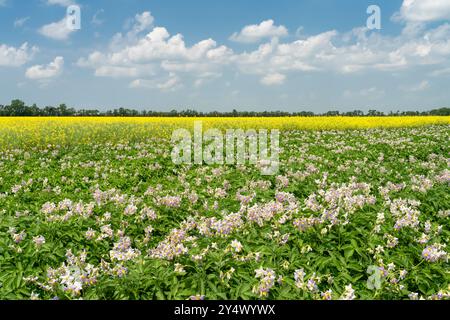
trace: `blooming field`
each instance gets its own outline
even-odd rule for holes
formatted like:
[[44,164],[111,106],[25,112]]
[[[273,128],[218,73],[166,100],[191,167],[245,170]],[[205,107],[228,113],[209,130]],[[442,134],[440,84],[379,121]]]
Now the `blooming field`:
[[450,185],[450,117],[385,118],[212,118],[202,119],[205,128],[281,128],[279,173],[273,176],[262,176],[257,166],[214,165],[175,165],[171,158],[171,132],[177,128],[192,128],[194,119],[123,118],[0,118],[0,298],[5,299],[199,299],[441,299],[450,297],[449,247]]

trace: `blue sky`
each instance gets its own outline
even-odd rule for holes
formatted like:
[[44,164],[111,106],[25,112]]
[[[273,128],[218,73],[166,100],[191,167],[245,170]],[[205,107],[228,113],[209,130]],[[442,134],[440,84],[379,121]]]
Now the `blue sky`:
[[[107,109],[117,107],[162,110],[193,108],[201,111],[218,110],[280,110],[295,111],[310,110],[318,112],[330,110],[376,109],[383,110],[427,109],[450,105],[450,95],[450,0],[381,0],[377,1],[315,0],[238,0],[94,0],[0,0],[0,103],[5,104],[16,97],[41,106],[65,103],[73,107]],[[73,3],[81,8],[81,30],[71,30],[66,27],[66,8]],[[366,26],[368,5],[377,4],[381,10],[381,30],[369,30]]]

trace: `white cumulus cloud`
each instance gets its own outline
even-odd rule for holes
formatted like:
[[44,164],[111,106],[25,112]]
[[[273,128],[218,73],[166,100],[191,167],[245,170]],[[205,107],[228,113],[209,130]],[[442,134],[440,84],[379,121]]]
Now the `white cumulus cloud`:
[[39,33],[46,37],[56,40],[67,40],[72,33],[77,31],[73,29],[68,27],[67,22],[67,17],[64,17],[63,19],[57,22],[51,23],[43,26],[39,29]]
[[[78,60],[78,66],[93,69],[96,76],[119,78],[134,78],[129,87],[143,87],[163,90],[189,82],[195,87],[199,87],[208,81],[213,80],[227,71],[243,74],[258,76],[261,84],[268,86],[283,85],[290,74],[311,73],[362,74],[372,72],[396,73],[420,67],[431,67],[435,70],[450,68],[450,24],[444,23],[431,26],[423,25],[419,22],[414,26],[409,23],[409,28],[398,35],[388,35],[371,31],[364,27],[356,28],[344,33],[333,30],[311,35],[292,41],[283,40],[279,37],[288,31],[267,32],[267,30],[281,30],[270,19],[265,28],[263,23],[252,28],[246,27],[236,37],[243,35],[250,41],[249,35],[253,34],[251,41],[267,39],[255,49],[241,52],[236,52],[210,38],[191,44],[186,43],[182,34],[171,35],[165,27],[153,27],[153,18],[148,11],[135,16],[129,24],[128,33],[115,35],[106,49],[96,51]],[[373,88],[350,94],[360,97],[376,97],[384,95],[381,89]]]
[[[96,51],[78,60],[77,65],[83,67],[93,69],[96,76],[101,76],[117,78],[133,77],[137,79],[131,82],[130,87],[135,88],[139,87],[158,89],[162,91],[171,91],[181,86],[183,74],[194,75],[194,85],[200,85],[215,77],[220,71],[223,65],[232,63],[233,51],[225,46],[219,46],[213,39],[206,39],[189,46],[185,43],[183,36],[179,34],[171,35],[165,27],[153,27],[153,18],[150,12],[145,12],[136,15],[129,25],[129,30],[125,37],[118,33],[113,37],[109,49],[102,52]],[[164,78],[168,79],[161,82]]]
[[236,42],[249,43],[253,43],[258,42],[264,39],[271,38],[275,38],[282,37],[288,35],[288,32],[287,28],[281,25],[276,27],[273,20],[267,20],[262,22],[258,25],[250,25],[246,26],[238,33],[234,33],[229,39]]
[[50,79],[59,76],[62,72],[64,64],[64,60],[62,56],[57,56],[53,61],[46,65],[36,65],[31,67],[26,70],[25,76],[30,79],[37,80]]
[[17,48],[3,44],[0,45],[0,66],[18,67],[30,61],[38,50],[38,48],[34,46],[30,48],[26,42]]
[[404,0],[401,7],[400,11],[395,17],[406,21],[415,22],[426,22],[442,20],[450,20],[450,0]]

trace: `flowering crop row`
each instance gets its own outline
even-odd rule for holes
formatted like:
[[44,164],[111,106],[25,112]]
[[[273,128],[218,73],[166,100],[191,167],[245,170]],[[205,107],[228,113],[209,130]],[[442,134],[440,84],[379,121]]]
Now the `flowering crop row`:
[[[257,166],[174,164],[171,159],[170,131],[178,127],[191,127],[193,119],[126,119],[120,118],[0,119],[0,299],[345,299],[446,299],[450,297],[449,251],[450,223],[449,118],[411,118],[346,118],[335,124],[338,118],[244,119],[204,119],[206,126],[222,128],[281,128],[279,173],[275,176],[262,176]],[[380,124],[391,128],[379,128]]]

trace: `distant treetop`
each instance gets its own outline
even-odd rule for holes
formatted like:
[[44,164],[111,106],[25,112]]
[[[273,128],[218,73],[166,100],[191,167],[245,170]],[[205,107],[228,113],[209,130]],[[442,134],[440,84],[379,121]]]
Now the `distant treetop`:
[[308,117],[317,116],[413,116],[450,116],[450,108],[446,107],[429,111],[399,111],[386,113],[372,109],[365,113],[360,110],[356,110],[348,112],[330,111],[323,113],[316,113],[309,111],[288,112],[282,111],[238,111],[235,109],[231,112],[222,112],[214,111],[205,113],[190,109],[187,109],[182,111],[172,110],[168,112],[164,111],[154,111],[144,110],[140,111],[126,108],[121,108],[105,111],[101,111],[94,109],[76,109],[69,107],[65,104],[61,104],[57,107],[51,106],[39,107],[35,104],[28,106],[21,100],[17,99],[12,101],[9,105],[0,105],[0,116],[106,116],[129,117],[226,117],[279,117],[302,116]]

